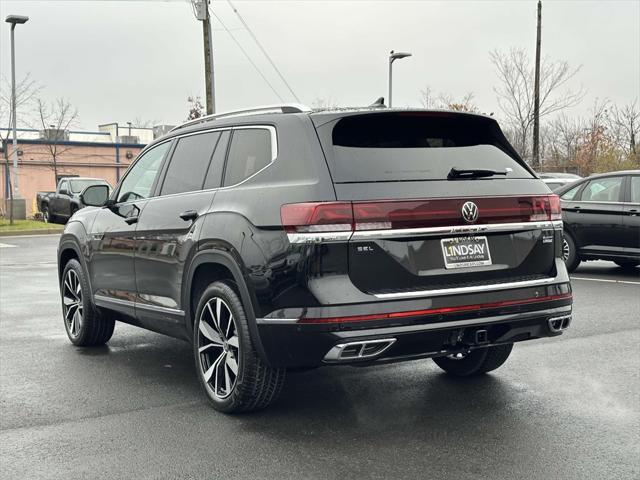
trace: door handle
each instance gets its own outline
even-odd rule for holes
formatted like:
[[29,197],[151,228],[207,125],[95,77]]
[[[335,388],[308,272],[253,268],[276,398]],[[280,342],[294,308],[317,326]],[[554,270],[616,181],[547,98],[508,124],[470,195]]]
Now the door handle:
[[124,221],[129,225],[131,225],[137,223],[139,218],[136,214],[135,216],[126,217]]
[[199,215],[197,211],[193,210],[189,210],[182,212],[179,216],[182,220],[187,221],[193,221],[198,218]]

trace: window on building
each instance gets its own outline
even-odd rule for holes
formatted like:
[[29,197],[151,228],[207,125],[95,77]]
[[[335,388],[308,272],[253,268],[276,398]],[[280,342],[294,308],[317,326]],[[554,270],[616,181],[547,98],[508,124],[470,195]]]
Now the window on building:
[[171,142],[165,142],[152,148],[139,157],[133,166],[127,173],[120,186],[117,202],[124,202],[133,201],[149,197],[154,182],[157,175],[163,159],[170,146]]
[[204,189],[217,188],[221,186],[222,174],[230,135],[230,131],[223,131],[219,138],[212,158],[208,168],[204,184]]
[[203,182],[216,144],[220,136],[220,132],[211,132],[187,136],[179,139],[167,170],[160,195],[166,195],[201,190],[203,186]]
[[271,132],[268,129],[262,128],[234,130],[232,138],[225,172],[224,183],[225,186],[234,185],[246,179],[268,165],[272,160]]

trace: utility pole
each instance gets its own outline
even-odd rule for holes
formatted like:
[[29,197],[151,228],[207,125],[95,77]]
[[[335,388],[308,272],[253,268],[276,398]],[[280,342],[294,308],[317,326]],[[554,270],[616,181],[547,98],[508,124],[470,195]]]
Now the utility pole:
[[539,140],[540,94],[540,61],[541,39],[541,17],[542,5],[541,0],[538,0],[537,9],[537,34],[536,43],[535,66],[534,93],[534,112],[533,135],[533,168],[538,170],[541,166],[540,161]]
[[213,39],[211,23],[211,19],[209,11],[209,0],[191,0],[195,15],[197,19],[202,22],[205,66],[206,107],[206,113],[211,114],[215,113],[215,96],[214,73],[213,48]]

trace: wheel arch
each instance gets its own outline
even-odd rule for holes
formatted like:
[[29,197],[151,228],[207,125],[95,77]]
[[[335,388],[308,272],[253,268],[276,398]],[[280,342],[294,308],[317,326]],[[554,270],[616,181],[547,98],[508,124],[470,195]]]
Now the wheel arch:
[[255,348],[262,360],[269,364],[268,359],[263,348],[256,321],[255,297],[250,291],[242,273],[236,261],[229,253],[221,251],[203,251],[195,255],[187,271],[187,275],[184,283],[182,303],[185,313],[186,330],[190,338],[193,334],[195,309],[197,308],[196,297],[199,291],[203,291],[205,287],[216,280],[230,280],[237,286],[236,290],[243,304],[247,318],[252,340]]
[[58,253],[57,257],[58,263],[58,283],[60,285],[65,265],[69,260],[74,259],[78,260],[86,274],[91,296],[93,299],[93,292],[90,275],[85,256],[83,254],[82,244],[87,242],[86,232],[83,226],[78,222],[69,222],[65,228],[65,232],[62,236],[58,248]]

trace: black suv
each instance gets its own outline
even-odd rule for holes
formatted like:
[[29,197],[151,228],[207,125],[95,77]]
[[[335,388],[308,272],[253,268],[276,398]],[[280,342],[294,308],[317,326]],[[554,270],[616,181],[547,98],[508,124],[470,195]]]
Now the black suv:
[[564,187],[556,192],[560,194],[564,225],[564,237],[563,256],[570,272],[575,270],[582,261],[597,260],[601,259],[613,261],[623,269],[634,270],[640,263],[640,170],[631,170],[605,173],[591,176]]
[[84,203],[101,208],[83,208],[70,219],[60,240],[58,259],[64,322],[69,338],[76,345],[98,345],[111,339],[115,319],[192,342],[198,378],[214,408],[226,412],[250,411],[268,406],[281,390],[287,370],[342,364],[362,365],[432,357],[437,365],[452,375],[465,376],[488,372],[505,363],[514,342],[558,335],[570,324],[572,305],[571,285],[562,257],[562,224],[559,200],[515,152],[492,117],[445,111],[371,109],[316,111],[288,105],[210,116],[186,123],[149,145],[138,157],[108,199],[106,186],[91,186],[82,193]]

